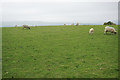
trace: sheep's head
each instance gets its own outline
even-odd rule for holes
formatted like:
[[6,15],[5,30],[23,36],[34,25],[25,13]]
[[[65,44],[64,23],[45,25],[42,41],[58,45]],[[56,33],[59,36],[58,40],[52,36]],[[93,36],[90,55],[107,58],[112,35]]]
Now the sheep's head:
[[117,32],[114,32],[114,34],[117,34]]

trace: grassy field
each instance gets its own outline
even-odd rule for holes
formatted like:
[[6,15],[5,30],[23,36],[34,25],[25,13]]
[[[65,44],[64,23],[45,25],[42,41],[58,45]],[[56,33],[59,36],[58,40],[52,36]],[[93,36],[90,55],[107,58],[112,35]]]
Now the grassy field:
[[[79,27],[73,26],[57,26],[31,27],[31,30],[24,29],[24,30],[20,27],[9,27],[11,28],[6,27],[2,28],[2,58],[3,62],[2,77],[5,78],[12,78],[10,77],[19,78],[117,78],[118,76],[118,34],[116,35],[104,35],[104,28],[105,26],[96,25],[96,26],[92,25],[88,26],[84,26],[77,26]],[[93,27],[95,31],[93,35],[89,35],[88,32],[91,27]],[[112,26],[117,30],[117,26]]]

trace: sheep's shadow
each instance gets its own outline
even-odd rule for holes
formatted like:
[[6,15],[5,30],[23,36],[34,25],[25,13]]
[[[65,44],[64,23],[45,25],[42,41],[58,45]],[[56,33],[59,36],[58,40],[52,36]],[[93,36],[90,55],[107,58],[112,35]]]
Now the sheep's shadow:
[[106,33],[106,34],[103,35],[115,35],[117,34]]

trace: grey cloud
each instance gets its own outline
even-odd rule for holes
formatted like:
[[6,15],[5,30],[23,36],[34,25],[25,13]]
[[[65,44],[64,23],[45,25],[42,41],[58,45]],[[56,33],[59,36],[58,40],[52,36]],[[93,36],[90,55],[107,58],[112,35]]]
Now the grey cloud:
[[47,22],[58,23],[70,23],[77,22],[82,23],[99,24],[103,24],[103,22],[110,20],[117,22],[118,18],[118,7],[117,2],[59,2],[61,3],[55,2],[49,2],[31,3],[16,3],[12,2],[14,3],[2,3],[4,4],[3,7],[3,21],[5,22],[12,21],[10,22],[19,21],[37,21],[44,22],[49,23]]

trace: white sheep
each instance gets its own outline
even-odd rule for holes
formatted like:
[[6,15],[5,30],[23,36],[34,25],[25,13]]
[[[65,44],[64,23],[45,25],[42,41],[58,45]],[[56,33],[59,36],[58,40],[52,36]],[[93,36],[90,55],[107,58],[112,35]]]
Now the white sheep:
[[14,26],[17,27],[17,25]]
[[76,26],[79,26],[79,23],[77,21]]
[[104,32],[105,35],[107,32],[111,32],[112,35],[112,33],[116,34],[117,33],[115,29],[112,27],[106,26]]
[[93,34],[94,30],[92,27],[89,31],[89,34]]
[[26,29],[30,29],[31,28],[27,25],[23,25],[23,29],[26,28]]

